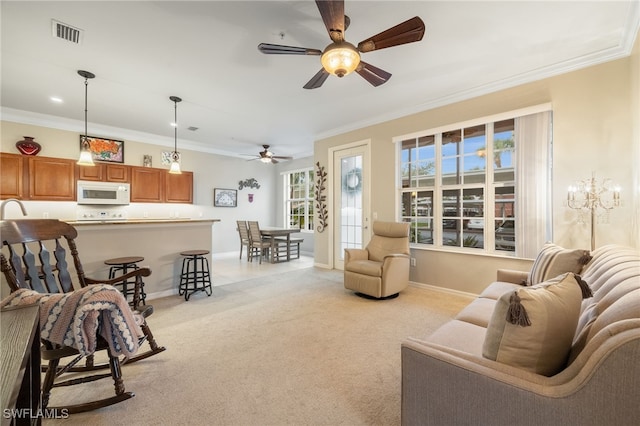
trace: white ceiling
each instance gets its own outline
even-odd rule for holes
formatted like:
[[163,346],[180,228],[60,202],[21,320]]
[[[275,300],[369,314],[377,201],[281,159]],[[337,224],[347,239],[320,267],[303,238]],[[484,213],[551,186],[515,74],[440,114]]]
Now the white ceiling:
[[[175,94],[184,100],[178,104],[179,147],[226,155],[257,154],[262,144],[270,144],[275,155],[310,156],[314,140],[490,92],[629,55],[640,24],[639,0],[609,1],[372,1],[346,0],[345,12],[352,20],[345,37],[353,44],[414,16],[420,16],[427,26],[423,41],[363,54],[363,60],[394,74],[388,82],[376,89],[355,73],[340,79],[331,75],[320,89],[306,90],[301,87],[321,68],[318,56],[261,55],[256,46],[263,42],[322,49],[331,42],[314,1],[42,1],[1,1],[1,102],[3,119],[79,131],[84,127],[84,79],[76,73],[80,68],[97,74],[89,83],[89,134],[172,146],[174,105],[168,97]],[[82,43],[77,45],[52,37],[52,18],[84,31]],[[51,95],[64,99],[60,104],[50,102]]]

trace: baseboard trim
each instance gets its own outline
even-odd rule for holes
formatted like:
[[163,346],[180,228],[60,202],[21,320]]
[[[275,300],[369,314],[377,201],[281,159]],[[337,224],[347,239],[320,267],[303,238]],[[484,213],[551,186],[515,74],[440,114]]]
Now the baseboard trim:
[[451,289],[443,287],[437,286],[421,283],[410,281],[409,285],[419,288],[422,288],[437,291],[461,296],[465,296],[473,299],[477,298],[478,294]]

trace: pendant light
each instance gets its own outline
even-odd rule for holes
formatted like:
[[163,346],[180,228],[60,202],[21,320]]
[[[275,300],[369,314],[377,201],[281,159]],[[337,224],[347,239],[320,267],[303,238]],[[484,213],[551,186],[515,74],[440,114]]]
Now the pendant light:
[[172,154],[172,160],[170,168],[169,173],[174,174],[181,174],[179,159],[179,154],[177,150],[177,131],[178,127],[177,114],[177,103],[182,101],[182,99],[176,96],[170,96],[170,100],[174,102],[174,124],[175,128],[174,129],[175,133],[174,138],[174,150]]
[[81,136],[81,150],[79,159],[77,162],[78,165],[85,166],[93,166],[95,165],[93,161],[88,140],[87,139],[88,134],[87,131],[87,101],[88,83],[88,79],[96,78],[94,74],[90,72],[82,70],[77,70],[79,75],[85,78],[85,115],[84,120],[85,124],[84,135]]

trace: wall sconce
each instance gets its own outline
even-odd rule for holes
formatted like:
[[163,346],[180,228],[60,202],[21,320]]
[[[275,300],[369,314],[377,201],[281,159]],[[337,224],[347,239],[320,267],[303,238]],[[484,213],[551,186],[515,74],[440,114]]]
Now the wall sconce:
[[579,214],[578,223],[586,223],[585,217],[590,213],[591,250],[595,250],[595,224],[597,219],[602,223],[608,223],[609,219],[609,211],[620,206],[620,196],[621,188],[613,183],[609,178],[603,179],[601,183],[597,182],[594,171],[591,178],[580,181],[568,188],[567,199],[567,206],[573,209],[578,210]]

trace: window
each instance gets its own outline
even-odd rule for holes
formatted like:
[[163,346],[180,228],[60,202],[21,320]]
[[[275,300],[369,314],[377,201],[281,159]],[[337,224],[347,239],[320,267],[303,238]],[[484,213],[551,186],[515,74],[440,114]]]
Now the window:
[[314,198],[313,194],[314,188],[314,172],[312,168],[296,171],[283,174],[284,180],[285,204],[285,223],[291,228],[299,228],[303,231],[313,231],[313,206]]
[[[547,209],[550,141],[550,111],[525,116],[503,115],[493,120],[481,120],[397,138],[400,153],[398,165],[401,185],[399,189],[400,211],[401,220],[411,223],[411,240],[412,244],[448,248],[474,249],[479,251],[526,256],[536,252],[544,241],[550,238]],[[516,195],[528,193],[526,202]],[[527,205],[531,205],[536,212],[527,212]],[[524,234],[533,238],[522,238]]]

